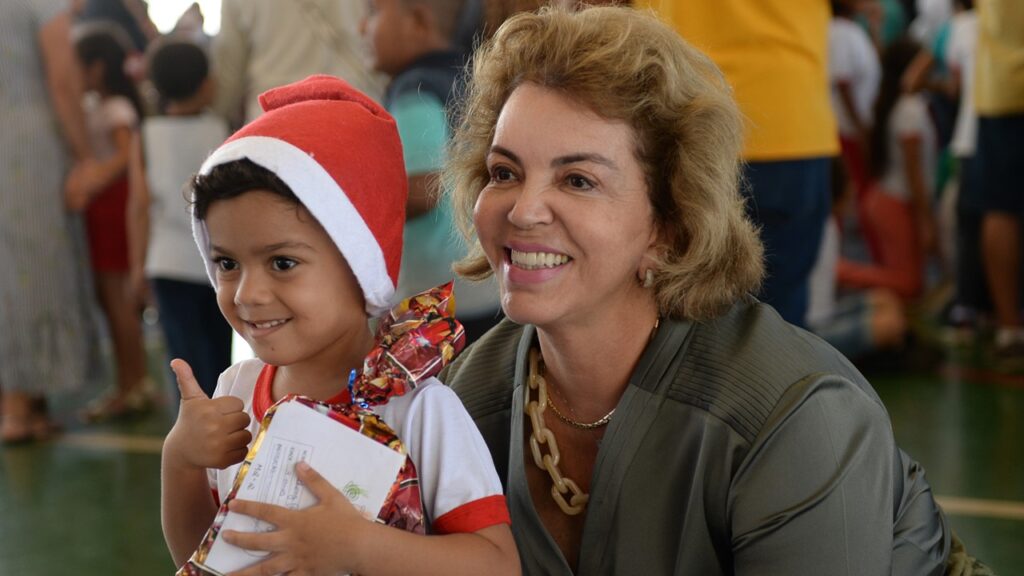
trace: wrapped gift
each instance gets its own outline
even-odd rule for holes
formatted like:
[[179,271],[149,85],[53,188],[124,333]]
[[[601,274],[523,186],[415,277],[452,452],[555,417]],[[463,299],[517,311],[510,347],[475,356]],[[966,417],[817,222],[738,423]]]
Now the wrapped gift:
[[263,523],[228,510],[228,503],[236,498],[261,501],[299,510],[315,503],[312,494],[294,478],[294,465],[302,460],[309,463],[369,517],[387,525],[416,533],[425,533],[424,517],[415,467],[398,435],[372,412],[372,407],[413,390],[418,384],[435,375],[463,349],[466,339],[461,325],[452,317],[455,308],[451,282],[400,302],[378,325],[375,346],[367,356],[361,373],[353,373],[349,381],[350,403],[328,404],[299,396],[286,396],[269,409],[226,498],[196,552],[177,574],[182,575],[219,574],[261,561],[259,553],[239,549],[218,538],[222,530],[258,531],[270,529]]

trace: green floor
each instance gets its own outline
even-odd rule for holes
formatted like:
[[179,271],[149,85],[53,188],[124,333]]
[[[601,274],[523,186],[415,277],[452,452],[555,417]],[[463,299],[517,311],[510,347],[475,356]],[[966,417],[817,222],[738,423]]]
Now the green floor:
[[[174,571],[162,541],[159,522],[159,441],[172,422],[168,407],[138,421],[91,427],[76,425],[70,408],[84,398],[71,398],[56,407],[70,428],[60,439],[48,443],[21,447],[0,447],[0,576],[169,574]],[[889,409],[898,442],[924,465],[935,492],[946,505],[951,525],[972,551],[1003,575],[1024,572],[1024,436],[1024,378],[1005,377],[962,368],[963,363],[936,357],[917,362],[913,369],[870,369],[869,375]]]

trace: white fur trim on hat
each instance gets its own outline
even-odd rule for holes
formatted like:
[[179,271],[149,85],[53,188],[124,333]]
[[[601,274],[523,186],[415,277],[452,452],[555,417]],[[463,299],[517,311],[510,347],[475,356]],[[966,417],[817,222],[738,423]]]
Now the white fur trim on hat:
[[[291,189],[310,213],[318,220],[343,255],[363,290],[368,315],[377,316],[389,310],[395,287],[389,276],[381,247],[361,216],[337,182],[313,157],[284,140],[263,136],[246,136],[220,146],[203,164],[198,173],[205,175],[215,166],[242,159],[247,159],[273,173]],[[204,258],[207,271],[213,285],[217,287],[215,266],[209,257],[209,237],[205,222],[193,218],[193,231],[196,242]]]

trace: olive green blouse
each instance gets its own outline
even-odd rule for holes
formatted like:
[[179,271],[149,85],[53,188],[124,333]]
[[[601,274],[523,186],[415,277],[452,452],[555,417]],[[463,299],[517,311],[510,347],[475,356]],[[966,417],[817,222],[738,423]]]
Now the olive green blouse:
[[[866,379],[839,353],[813,335],[784,322],[771,307],[753,302],[739,304],[721,317],[702,324],[664,320],[643,353],[604,436],[595,463],[577,574],[710,575],[942,575],[950,547],[950,531],[925,479],[923,470],[896,446],[886,410]],[[457,359],[441,376],[460,396],[485,437],[504,485],[525,575],[571,575],[568,565],[536,513],[526,482],[522,401],[528,349],[534,344],[535,330],[505,320]]]

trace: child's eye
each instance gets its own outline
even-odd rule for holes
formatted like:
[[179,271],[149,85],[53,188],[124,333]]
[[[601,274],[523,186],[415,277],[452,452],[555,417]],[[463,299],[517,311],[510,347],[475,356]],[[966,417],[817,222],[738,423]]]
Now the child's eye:
[[512,170],[504,166],[498,166],[491,169],[490,173],[491,181],[495,183],[507,183],[515,180],[515,175]]
[[284,257],[274,257],[271,262],[272,269],[276,271],[285,271],[289,270],[293,268],[297,265],[296,261],[290,258]]
[[238,267],[238,263],[231,259],[222,257],[214,258],[214,262],[219,272],[230,272],[236,270]]
[[566,178],[566,182],[573,188],[579,190],[590,190],[594,188],[594,184],[587,178],[581,175],[575,174],[571,174]]

